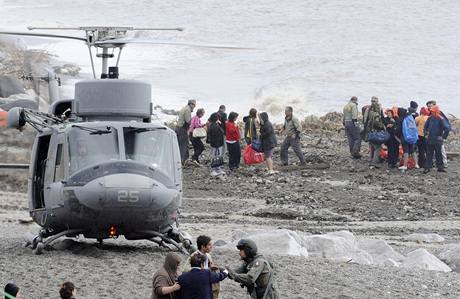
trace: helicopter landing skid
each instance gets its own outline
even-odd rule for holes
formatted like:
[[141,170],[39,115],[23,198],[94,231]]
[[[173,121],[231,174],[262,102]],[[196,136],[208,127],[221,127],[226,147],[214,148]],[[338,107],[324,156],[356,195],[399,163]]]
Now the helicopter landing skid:
[[67,230],[51,236],[45,237],[47,234],[45,230],[40,230],[39,234],[35,236],[31,234],[27,234],[25,237],[26,242],[25,247],[31,247],[34,254],[38,255],[44,252],[42,250],[49,248],[50,244],[56,240],[66,235],[70,235],[79,234],[85,231],[84,230],[78,229],[70,229],[72,230]]
[[153,236],[147,239],[152,242],[156,243],[160,246],[172,250],[176,249],[186,255],[190,254],[196,250],[192,244],[192,241],[183,234],[175,230],[172,230],[166,233],[161,233],[154,231],[144,232]]

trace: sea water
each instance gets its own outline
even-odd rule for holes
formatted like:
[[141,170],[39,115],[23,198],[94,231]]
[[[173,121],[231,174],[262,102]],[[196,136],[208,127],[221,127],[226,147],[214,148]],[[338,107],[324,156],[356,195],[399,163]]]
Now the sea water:
[[[26,26],[77,26],[100,25],[146,27],[185,27],[184,32],[139,32],[138,36],[173,41],[201,43],[226,44],[255,48],[250,50],[227,50],[172,46],[130,45],[124,49],[120,64],[121,78],[140,79],[151,83],[154,104],[173,109],[183,106],[188,98],[198,99],[198,107],[203,107],[209,112],[215,111],[220,104],[226,104],[228,110],[246,114],[250,107],[269,112],[274,119],[281,119],[285,105],[292,105],[298,114],[321,114],[331,111],[340,111],[351,96],[358,96],[360,105],[368,104],[372,95],[378,96],[385,107],[397,106],[407,107],[412,99],[421,105],[432,99],[437,100],[444,112],[460,116],[460,46],[459,29],[460,1],[334,0],[323,1],[315,0],[260,0],[248,1],[226,0],[139,1],[129,0],[95,1],[39,0],[0,0],[0,30],[26,30]],[[75,62],[82,67],[82,77],[91,75],[87,47],[77,41],[44,41],[39,46],[58,56],[61,61]],[[77,35],[81,32],[69,32],[56,32]]]

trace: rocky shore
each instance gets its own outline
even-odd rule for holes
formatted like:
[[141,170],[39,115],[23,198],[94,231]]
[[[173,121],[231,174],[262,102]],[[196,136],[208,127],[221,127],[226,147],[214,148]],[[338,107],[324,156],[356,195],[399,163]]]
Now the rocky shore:
[[[279,165],[279,148],[275,152],[275,166],[281,173],[268,176],[263,164],[252,168],[242,165],[239,171],[230,173],[223,177],[211,177],[206,165],[208,148],[203,159],[205,166],[190,166],[183,169],[184,189],[184,201],[180,217],[181,229],[195,237],[201,234],[208,234],[217,242],[214,256],[219,264],[234,266],[238,265],[238,257],[232,242],[242,236],[259,232],[265,233],[278,239],[262,247],[261,251],[274,261],[277,268],[276,281],[283,298],[457,298],[460,290],[458,261],[449,257],[448,252],[460,247],[460,188],[458,184],[460,159],[450,158],[447,174],[433,172],[425,176],[420,169],[402,172],[385,168],[369,169],[365,154],[362,160],[353,160],[349,156],[339,114],[330,114],[322,118],[311,117],[305,118],[301,141],[308,164],[304,167],[293,165],[283,167]],[[2,283],[13,280],[24,288],[25,296],[33,298],[55,297],[58,284],[65,280],[72,280],[79,289],[79,298],[149,298],[151,290],[150,281],[153,274],[163,261],[166,251],[144,241],[129,242],[121,238],[109,241],[104,248],[98,248],[93,240],[79,239],[60,249],[36,256],[27,248],[22,248],[22,236],[27,232],[37,230],[37,226],[28,222],[25,171],[2,171],[0,178],[0,226],[3,232],[0,237],[1,265],[0,279]],[[408,261],[415,250],[424,249],[454,271],[446,273],[421,269],[417,266],[403,266],[401,261],[394,264],[376,264],[376,257],[368,261],[344,254],[351,249],[361,252],[363,243],[370,239],[382,241]],[[2,159],[14,159],[17,163],[26,161],[34,131],[26,131],[20,136],[17,131],[1,130],[0,135],[3,152]],[[322,235],[343,230],[350,231],[341,239],[330,239],[325,247],[313,247],[313,239],[308,236]],[[222,283],[222,298],[244,298],[245,291],[229,280]],[[452,134],[445,145],[449,152],[460,152],[460,135]],[[303,254],[293,254],[284,244],[296,245]],[[287,230],[287,237],[297,233],[300,238],[278,237],[280,229]],[[432,243],[425,236],[436,233],[443,238]],[[412,233],[420,233],[423,237],[408,238]],[[296,158],[290,153],[290,163],[296,163]],[[459,128],[458,120],[453,120],[454,125]],[[373,250],[367,248],[365,256]]]

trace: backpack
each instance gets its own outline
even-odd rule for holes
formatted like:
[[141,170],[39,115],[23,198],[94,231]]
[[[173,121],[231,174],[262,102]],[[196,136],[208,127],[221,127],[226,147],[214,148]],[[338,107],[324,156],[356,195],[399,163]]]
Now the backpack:
[[416,144],[418,139],[418,130],[416,125],[415,120],[412,116],[413,115],[409,115],[404,118],[402,126],[402,131],[404,139],[404,141],[408,143],[409,144]]

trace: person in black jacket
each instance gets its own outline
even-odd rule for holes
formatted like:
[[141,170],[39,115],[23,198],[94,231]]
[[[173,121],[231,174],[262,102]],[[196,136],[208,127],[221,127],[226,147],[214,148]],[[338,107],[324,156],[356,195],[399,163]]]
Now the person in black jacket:
[[180,298],[183,299],[212,299],[213,297],[212,289],[211,285],[219,282],[225,279],[228,275],[228,270],[222,269],[218,272],[213,272],[209,269],[203,269],[204,256],[200,254],[195,254],[190,258],[190,262],[191,270],[182,274],[178,278],[178,283],[181,288],[180,293],[181,291]]
[[220,124],[219,117],[218,113],[214,113],[209,117],[210,124],[207,133],[207,138],[206,142],[210,144],[211,148],[211,175],[214,176],[225,174],[223,164],[223,158],[224,150],[223,152],[224,140],[224,132]]
[[396,168],[398,164],[399,158],[399,146],[400,144],[396,136],[398,121],[397,117],[394,114],[393,110],[388,109],[386,112],[386,116],[383,121],[386,129],[390,136],[390,137],[386,144],[388,151],[388,156],[387,160],[389,168]]
[[259,113],[260,131],[260,137],[262,144],[264,155],[269,173],[269,174],[273,174],[277,172],[273,170],[273,151],[275,147],[277,142],[273,127],[270,121],[266,112]]

